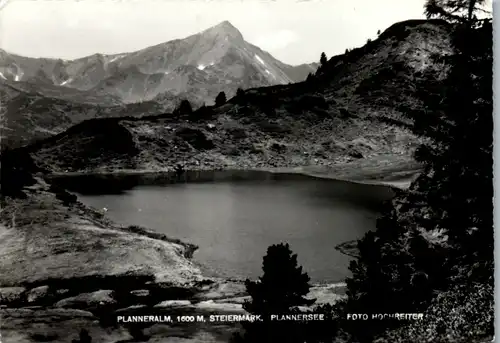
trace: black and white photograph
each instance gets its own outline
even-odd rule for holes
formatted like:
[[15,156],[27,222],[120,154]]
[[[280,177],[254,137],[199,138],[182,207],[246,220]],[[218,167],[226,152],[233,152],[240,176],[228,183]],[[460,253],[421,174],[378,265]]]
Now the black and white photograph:
[[0,0],[0,343],[488,343],[494,341],[493,32],[493,0]]

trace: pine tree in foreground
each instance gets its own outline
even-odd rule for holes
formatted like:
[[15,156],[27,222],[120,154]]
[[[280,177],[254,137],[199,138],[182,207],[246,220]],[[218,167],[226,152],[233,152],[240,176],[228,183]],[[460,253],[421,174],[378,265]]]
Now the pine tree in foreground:
[[313,304],[314,300],[305,299],[310,287],[309,283],[310,279],[307,273],[303,272],[301,266],[298,266],[297,255],[292,253],[288,244],[280,244],[269,246],[266,256],[263,259],[263,274],[258,281],[253,281],[247,280],[245,284],[252,301],[245,304],[244,307],[248,312],[255,314],[268,315],[272,313],[289,313],[295,306],[305,306]]
[[296,321],[270,321],[270,315],[282,315],[300,313],[299,306],[311,306],[316,300],[306,298],[310,288],[310,278],[297,263],[297,255],[292,253],[288,244],[277,244],[269,247],[263,259],[263,275],[256,281],[247,280],[245,284],[251,299],[243,305],[244,309],[253,315],[261,315],[262,321],[244,324],[245,331],[243,335],[238,335],[233,338],[233,342],[273,342],[302,343],[306,341],[307,335],[304,324]]

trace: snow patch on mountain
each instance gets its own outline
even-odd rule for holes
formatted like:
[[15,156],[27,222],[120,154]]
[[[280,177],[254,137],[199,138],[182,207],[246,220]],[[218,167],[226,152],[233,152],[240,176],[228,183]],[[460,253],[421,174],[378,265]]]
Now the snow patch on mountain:
[[110,59],[108,63],[110,63],[118,60],[126,56],[126,54],[122,54],[118,55]]
[[255,55],[255,57],[257,60],[259,62],[264,65],[265,65],[265,63],[261,57],[257,55]]
[[72,79],[68,79],[64,81],[59,84],[61,86],[63,86],[72,81]]

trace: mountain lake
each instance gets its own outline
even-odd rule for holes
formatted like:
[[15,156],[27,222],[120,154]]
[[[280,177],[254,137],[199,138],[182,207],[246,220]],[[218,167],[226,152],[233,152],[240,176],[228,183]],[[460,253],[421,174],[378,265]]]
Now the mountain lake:
[[182,178],[171,174],[155,175],[101,176],[77,176],[58,178],[56,182],[78,195],[78,199],[85,204],[105,211],[108,218],[120,224],[142,226],[197,245],[198,249],[193,257],[209,274],[233,278],[258,278],[262,272],[262,260],[268,246],[283,242],[289,243],[292,251],[298,255],[298,262],[309,275],[313,282],[340,282],[350,275],[348,268],[349,262],[352,258],[341,253],[335,247],[342,243],[360,238],[367,232],[374,229],[383,203],[394,196],[393,190],[387,186],[363,184],[311,177],[295,174],[280,174],[264,172],[220,171],[205,172],[187,172]]

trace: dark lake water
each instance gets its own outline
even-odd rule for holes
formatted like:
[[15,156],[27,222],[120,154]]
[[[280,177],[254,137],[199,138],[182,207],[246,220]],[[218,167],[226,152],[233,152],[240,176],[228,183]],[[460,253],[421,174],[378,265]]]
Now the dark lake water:
[[172,183],[168,179],[129,177],[126,181],[111,179],[80,177],[65,180],[67,186],[71,184],[78,193],[80,201],[96,208],[107,208],[107,216],[118,223],[143,226],[200,246],[193,257],[215,273],[228,277],[255,278],[261,275],[262,259],[269,245],[288,241],[293,252],[298,254],[298,261],[314,282],[339,282],[349,275],[348,265],[351,258],[336,251],[335,246],[346,241],[360,238],[364,233],[374,228],[382,203],[393,196],[392,190],[386,187],[312,178],[298,175],[283,175],[266,173],[230,174],[226,172],[192,175],[189,181]]

